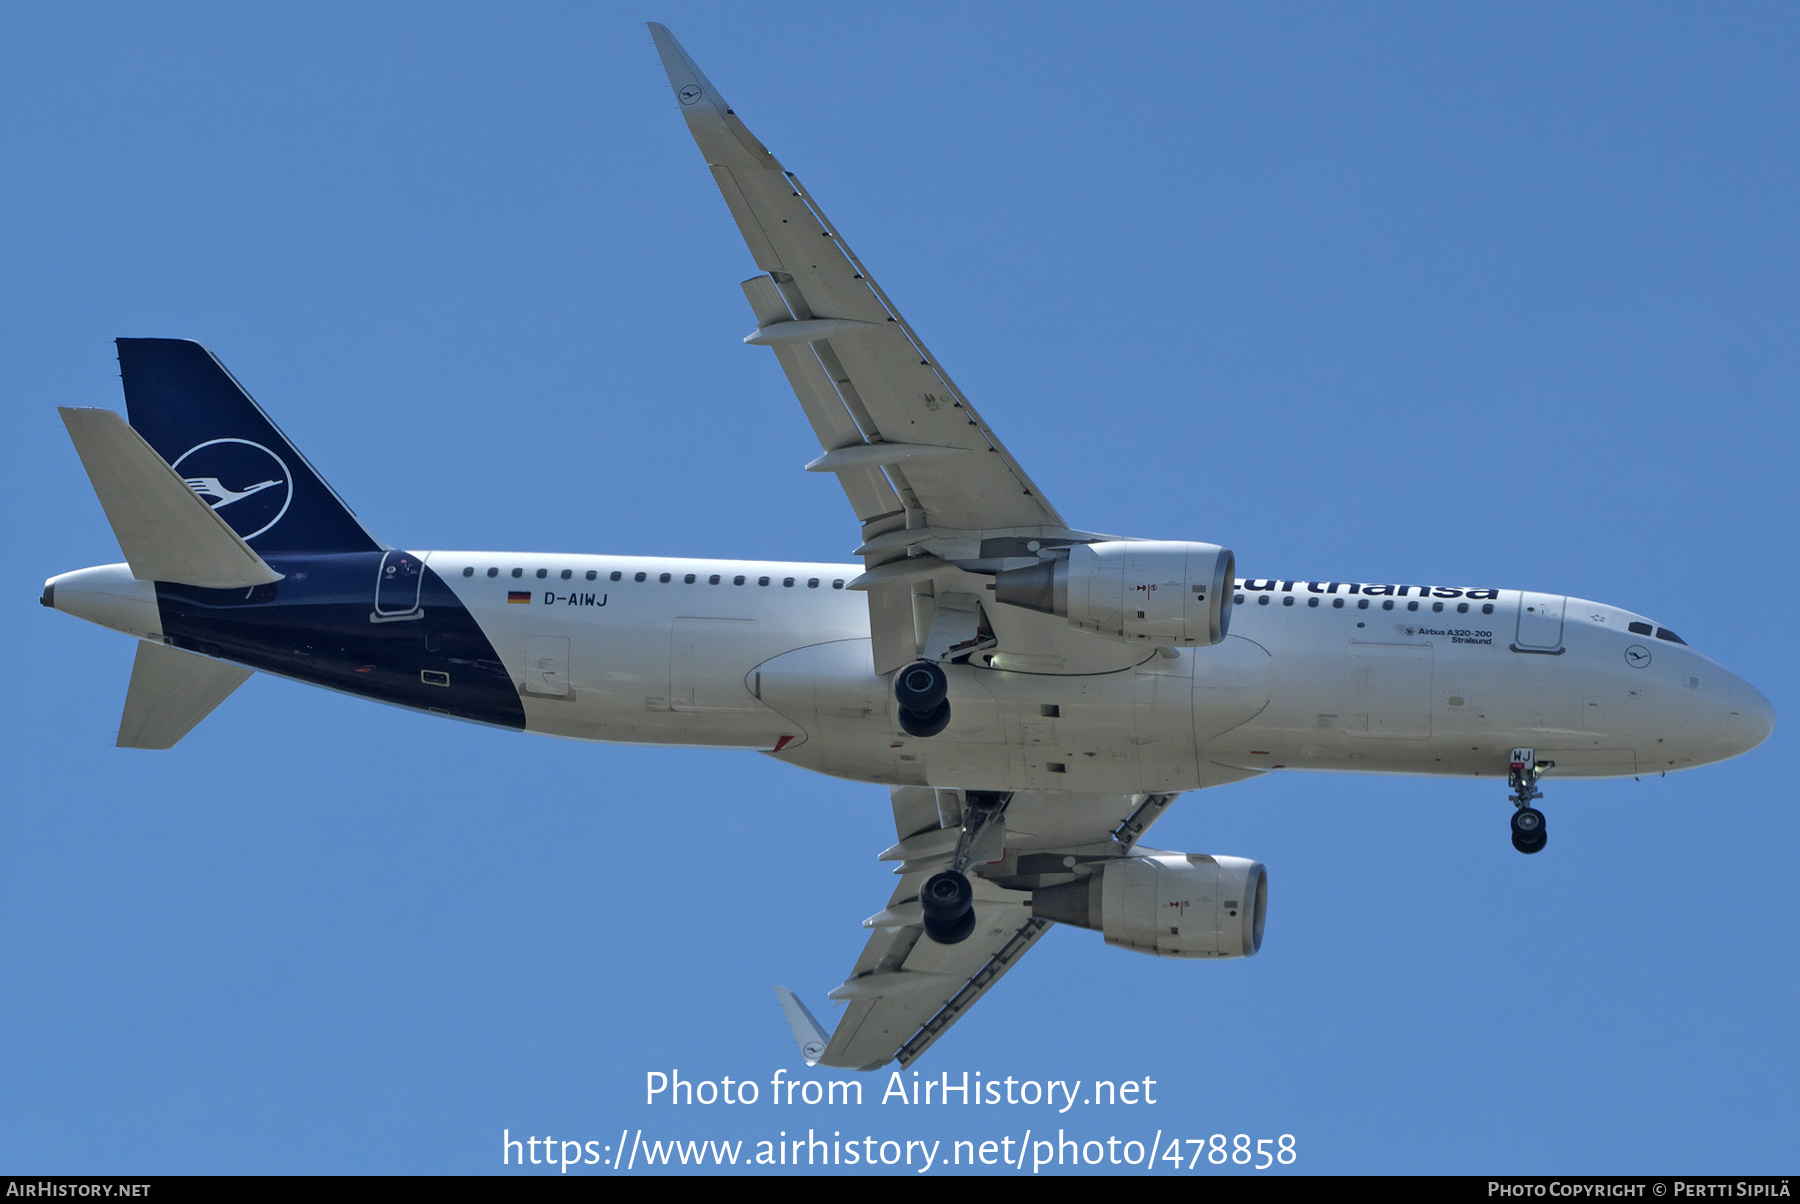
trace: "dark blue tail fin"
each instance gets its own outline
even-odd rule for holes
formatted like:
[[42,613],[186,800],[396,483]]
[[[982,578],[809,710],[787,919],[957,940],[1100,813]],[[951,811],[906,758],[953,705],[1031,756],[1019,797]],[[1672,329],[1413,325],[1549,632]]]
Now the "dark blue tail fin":
[[261,554],[371,551],[382,547],[206,347],[193,341],[172,339],[117,339],[129,422],[231,527]]

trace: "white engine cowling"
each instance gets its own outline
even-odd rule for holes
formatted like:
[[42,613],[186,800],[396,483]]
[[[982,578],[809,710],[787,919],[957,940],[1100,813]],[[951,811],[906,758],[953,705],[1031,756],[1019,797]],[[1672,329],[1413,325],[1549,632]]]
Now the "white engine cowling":
[[1228,630],[1235,568],[1233,553],[1215,544],[1130,540],[1071,545],[1067,557],[996,574],[995,601],[1066,617],[1072,626],[1120,640],[1165,645],[1211,646],[1223,640]]
[[1267,875],[1263,864],[1239,857],[1159,853],[1102,862],[1088,878],[1035,891],[1032,902],[1033,916],[1101,931],[1107,943],[1163,957],[1200,958],[1249,957],[1260,949],[1266,913]]

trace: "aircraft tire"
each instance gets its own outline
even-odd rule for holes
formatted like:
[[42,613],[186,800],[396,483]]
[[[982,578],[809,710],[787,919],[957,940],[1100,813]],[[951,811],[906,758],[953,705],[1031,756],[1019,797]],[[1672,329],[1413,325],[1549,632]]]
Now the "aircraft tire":
[[1541,837],[1545,831],[1545,819],[1542,813],[1531,807],[1516,808],[1511,820],[1511,827],[1515,836],[1523,837],[1530,843]]
[[1540,830],[1534,838],[1528,839],[1517,832],[1513,833],[1511,839],[1514,848],[1521,853],[1529,855],[1540,852],[1547,843],[1547,835]]
[[957,944],[964,940],[972,933],[977,918],[972,908],[956,921],[940,921],[928,916],[924,919],[923,924],[926,935],[936,943],[947,945]]
[[955,944],[965,939],[972,933],[975,922],[972,887],[964,874],[954,870],[945,870],[931,876],[920,890],[919,898],[926,935],[938,944]]
[[902,668],[896,675],[894,682],[894,695],[902,711],[923,714],[934,714],[947,695],[948,679],[943,667],[935,662],[921,659]]
[[934,710],[928,713],[917,713],[902,707],[898,716],[900,725],[907,734],[919,738],[927,738],[941,733],[948,725],[951,715],[951,708],[948,699],[941,699]]

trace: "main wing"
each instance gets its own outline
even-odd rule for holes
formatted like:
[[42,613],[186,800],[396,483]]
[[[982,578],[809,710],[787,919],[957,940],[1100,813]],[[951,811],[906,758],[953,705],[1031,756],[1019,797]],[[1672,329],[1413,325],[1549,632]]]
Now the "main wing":
[[[970,874],[976,917],[975,932],[955,945],[938,944],[925,936],[917,899],[926,878],[950,865],[963,822],[961,792],[917,787],[892,787],[897,843],[880,858],[899,862],[900,879],[885,910],[864,922],[873,931],[847,980],[828,994],[847,1007],[821,1052],[798,1023],[794,1030],[809,1063],[868,1070],[896,1059],[904,1067],[918,1057],[972,1007],[1051,927],[1052,921],[1033,915],[1030,889],[1074,879],[1083,864],[1124,855],[1177,796],[1170,794],[1131,795],[1019,792],[1012,795],[1004,813],[1003,845],[982,874]],[[782,1000],[792,1016],[790,992]]]
[[[950,561],[1023,555],[1027,540],[1069,539],[1073,534],[909,325],[801,183],[754,137],[665,27],[652,22],[650,28],[683,115],[759,268],[765,273],[742,284],[758,326],[745,342],[772,347],[817,435],[823,453],[806,467],[836,473],[862,526],[861,554],[874,570],[852,586],[869,590],[877,672],[888,671],[916,655],[912,589]],[[924,564],[889,564],[911,556]]]

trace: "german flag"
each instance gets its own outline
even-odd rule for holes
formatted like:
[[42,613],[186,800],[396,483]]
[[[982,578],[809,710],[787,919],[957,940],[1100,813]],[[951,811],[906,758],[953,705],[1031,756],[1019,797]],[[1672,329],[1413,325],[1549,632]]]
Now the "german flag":
[[508,604],[530,604],[533,595],[528,591],[509,591],[507,597]]

